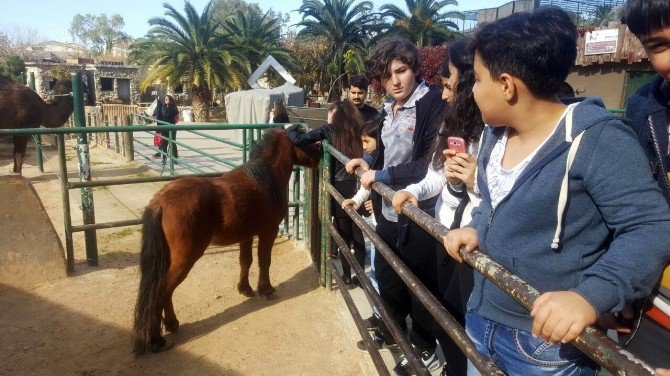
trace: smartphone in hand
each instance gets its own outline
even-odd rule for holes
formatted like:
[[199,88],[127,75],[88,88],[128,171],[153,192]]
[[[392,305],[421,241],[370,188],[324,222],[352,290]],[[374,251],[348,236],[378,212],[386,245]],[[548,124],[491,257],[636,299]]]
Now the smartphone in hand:
[[462,138],[458,137],[448,137],[448,149],[454,150],[458,152],[459,153],[467,153],[467,145],[466,141]]

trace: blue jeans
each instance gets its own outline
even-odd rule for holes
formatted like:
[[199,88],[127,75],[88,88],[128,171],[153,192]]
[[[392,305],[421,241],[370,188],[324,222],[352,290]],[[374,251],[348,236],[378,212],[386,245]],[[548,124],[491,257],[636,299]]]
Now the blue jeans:
[[[485,318],[474,311],[468,310],[466,317],[466,332],[475,344],[479,352],[493,360],[503,372],[509,375],[531,375],[584,376],[596,375],[598,366],[572,344],[557,344],[553,345],[540,338],[533,338],[531,333],[512,328],[496,323]],[[470,363],[468,369],[468,376],[480,375]]]

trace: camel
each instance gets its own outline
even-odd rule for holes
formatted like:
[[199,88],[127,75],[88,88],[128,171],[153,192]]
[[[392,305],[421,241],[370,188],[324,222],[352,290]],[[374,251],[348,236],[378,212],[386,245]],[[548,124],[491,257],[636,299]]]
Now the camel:
[[[65,124],[73,111],[73,100],[71,96],[55,96],[50,103],[45,102],[37,93],[26,86],[17,84],[0,74],[0,129],[38,128],[42,126],[49,128],[59,127]],[[21,175],[27,144],[31,136],[27,135],[18,135],[13,137],[14,144],[13,151],[13,157],[14,161],[13,172]],[[58,80],[53,87],[54,95],[67,94],[72,92],[71,80]]]

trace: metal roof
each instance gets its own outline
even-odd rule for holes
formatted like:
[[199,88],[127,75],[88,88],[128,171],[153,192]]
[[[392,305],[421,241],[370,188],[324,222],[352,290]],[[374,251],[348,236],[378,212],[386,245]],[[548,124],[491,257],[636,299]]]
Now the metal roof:
[[605,5],[616,6],[623,5],[626,0],[539,0],[540,5],[552,5],[557,6],[567,11],[578,13],[589,13],[593,11],[597,6],[601,6]]

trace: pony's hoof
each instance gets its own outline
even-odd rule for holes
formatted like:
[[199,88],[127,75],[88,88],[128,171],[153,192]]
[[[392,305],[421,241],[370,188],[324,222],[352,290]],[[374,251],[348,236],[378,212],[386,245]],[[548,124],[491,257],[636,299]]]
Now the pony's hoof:
[[153,342],[151,346],[151,351],[154,353],[159,353],[165,351],[169,349],[173,346],[173,342],[169,339],[161,338],[161,342],[160,340],[159,343],[154,344]]
[[175,320],[175,322],[171,323],[165,323],[165,327],[168,332],[173,333],[177,333],[179,329],[179,325],[180,325],[179,321]]
[[253,290],[249,285],[245,286],[241,286],[239,283],[237,287],[239,293],[247,297],[251,297],[255,296],[255,294]]
[[275,299],[277,297],[275,288],[271,286],[268,286],[264,287],[259,287],[259,294],[261,297],[265,297],[269,300]]

